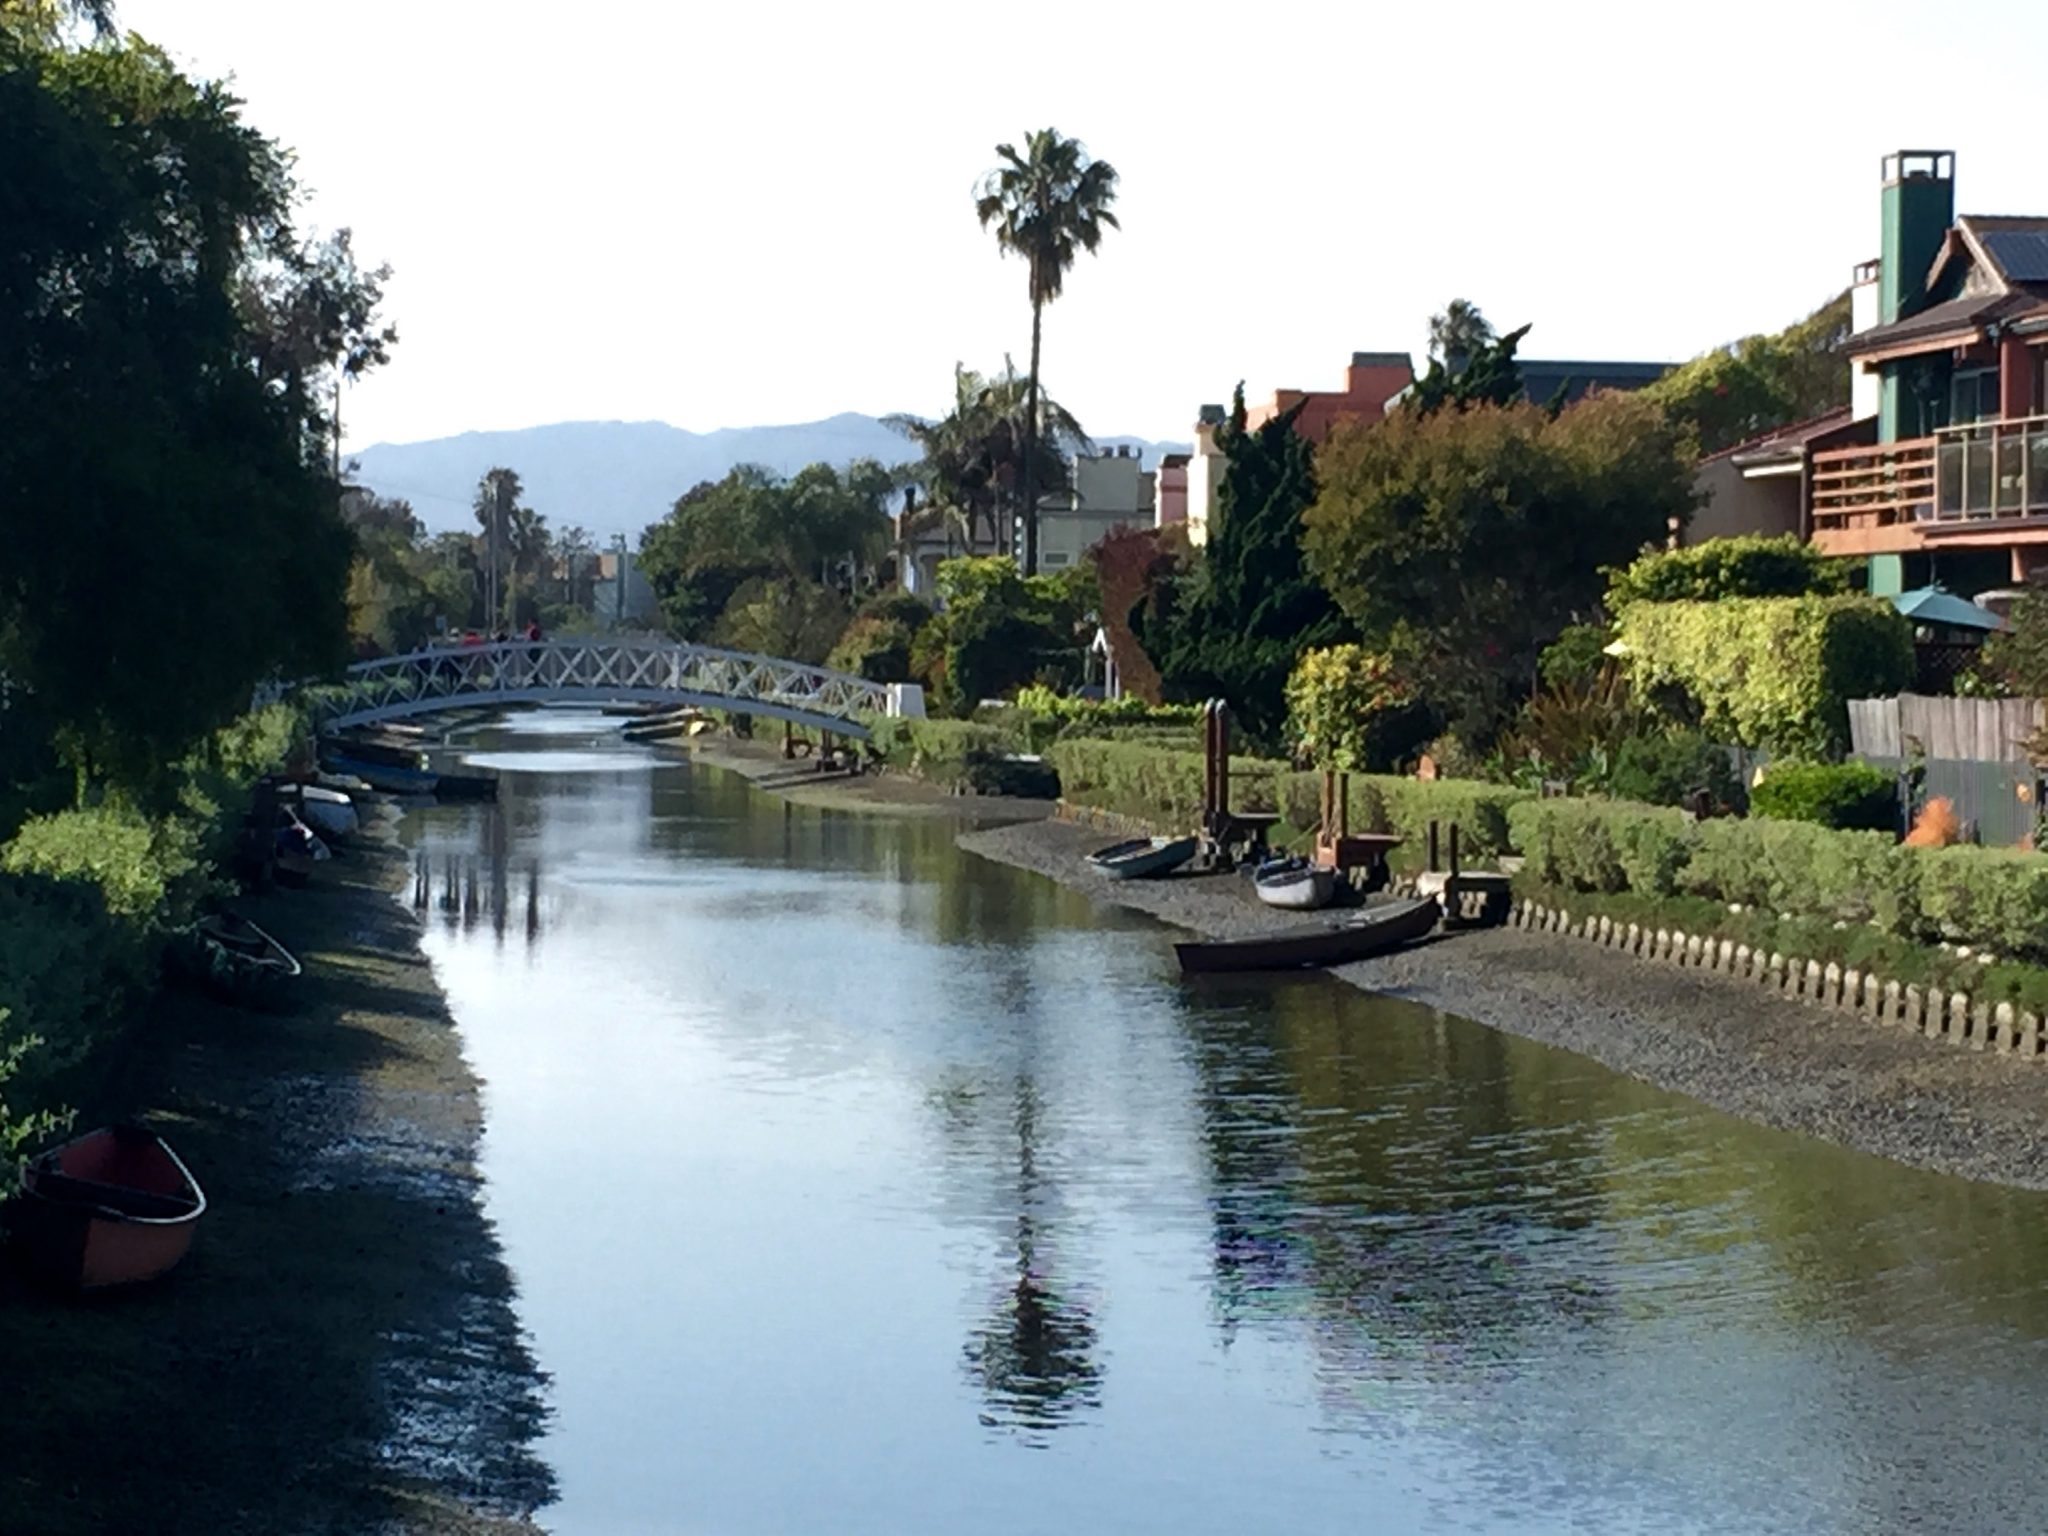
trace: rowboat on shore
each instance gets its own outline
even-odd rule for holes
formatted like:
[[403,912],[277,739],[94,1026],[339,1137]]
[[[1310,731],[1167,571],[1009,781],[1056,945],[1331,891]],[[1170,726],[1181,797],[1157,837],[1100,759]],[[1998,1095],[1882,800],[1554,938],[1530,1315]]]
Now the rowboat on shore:
[[426,758],[419,740],[411,738],[393,738],[357,733],[346,733],[332,738],[323,744],[322,759],[331,755],[399,769],[420,769],[426,767]]
[[40,1277],[67,1288],[93,1290],[154,1280],[176,1266],[188,1252],[207,1201],[189,1170],[161,1138],[135,1126],[117,1126],[92,1131],[35,1158],[24,1169],[19,1193],[5,1205],[5,1224],[15,1253]]
[[1401,900],[1264,934],[1231,940],[1182,942],[1174,946],[1184,973],[1272,970],[1341,964],[1370,957],[1425,937],[1435,928],[1441,910],[1435,900]]
[[694,727],[708,719],[699,710],[689,708],[650,716],[628,723],[622,730],[623,739],[638,742],[655,742],[687,736],[694,733]]
[[171,960],[177,971],[231,1002],[250,1007],[277,1008],[290,996],[292,984],[302,973],[301,964],[282,943],[252,921],[229,911],[204,916],[171,947]]
[[1178,838],[1150,837],[1127,840],[1098,850],[1088,856],[1087,861],[1092,867],[1109,878],[1119,880],[1159,877],[1186,863],[1197,852],[1198,840],[1193,837]]
[[1272,907],[1289,910],[1316,910],[1329,905],[1336,888],[1336,871],[1297,860],[1277,861],[1259,870],[1253,879],[1255,892],[1261,902]]
[[325,837],[344,837],[359,831],[360,819],[352,801],[345,792],[315,784],[302,784],[294,787],[292,798],[300,818],[317,833]]

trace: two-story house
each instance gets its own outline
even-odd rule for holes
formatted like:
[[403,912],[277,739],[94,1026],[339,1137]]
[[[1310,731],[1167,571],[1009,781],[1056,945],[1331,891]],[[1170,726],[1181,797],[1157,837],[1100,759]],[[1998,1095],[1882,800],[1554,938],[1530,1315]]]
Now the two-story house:
[[1945,151],[1901,151],[1883,159],[1880,257],[1859,270],[1857,329],[1846,344],[1852,372],[1852,413],[1870,441],[1852,446],[1814,446],[1805,467],[1808,535],[1816,547],[1867,562],[1869,591],[1889,596],[1936,581],[1964,594],[2048,576],[2048,217],[1954,216],[1954,155]]

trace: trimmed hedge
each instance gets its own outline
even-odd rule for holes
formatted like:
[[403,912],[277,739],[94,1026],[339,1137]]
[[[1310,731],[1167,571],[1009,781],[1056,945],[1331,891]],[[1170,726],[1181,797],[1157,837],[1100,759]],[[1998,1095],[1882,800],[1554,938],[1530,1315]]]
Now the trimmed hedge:
[[1865,762],[1847,762],[1838,764],[1793,762],[1772,765],[1751,793],[1751,812],[1770,819],[1808,822],[1834,828],[1899,832],[1901,811],[1897,776]]
[[944,719],[909,719],[878,717],[870,721],[871,741],[891,768],[955,791],[992,794],[1026,792],[1051,795],[1057,788],[1044,776],[1017,772],[1021,766],[1005,760],[1026,749],[1018,731],[991,724]]
[[[1204,759],[1199,751],[1177,751],[1109,739],[1067,738],[1053,744],[1045,755],[1059,773],[1062,797],[1072,803],[1110,811],[1169,828],[1193,827],[1201,815]],[[1512,849],[1509,812],[1532,795],[1520,789],[1463,780],[1422,781],[1394,776],[1355,774],[1350,776],[1349,822],[1354,831],[1394,832],[1406,840],[1396,864],[1420,866],[1429,820],[1461,826],[1461,852],[1479,859],[1496,858]],[[1321,775],[1272,760],[1234,757],[1231,764],[1232,808],[1246,812],[1278,811],[1283,819],[1275,840],[1299,842],[1315,833],[1320,811]]]
[[1919,849],[1898,844],[1881,832],[1835,830],[1802,822],[1724,819],[1693,823],[1678,812],[1617,802],[1549,800],[1523,803],[1510,813],[1529,879],[1559,889],[1607,894],[1627,892],[1651,898],[1688,897],[1760,910],[1784,919],[1868,927],[1916,944],[1943,939],[2022,961],[2048,961],[2048,858],[2016,851],[1970,847]]

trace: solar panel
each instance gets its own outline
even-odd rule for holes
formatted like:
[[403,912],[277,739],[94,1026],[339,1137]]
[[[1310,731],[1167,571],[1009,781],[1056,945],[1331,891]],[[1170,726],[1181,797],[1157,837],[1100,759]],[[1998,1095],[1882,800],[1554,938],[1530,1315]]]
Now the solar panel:
[[2021,282],[2048,282],[2048,231],[2027,231],[2005,230],[1987,232],[1982,238],[1986,250],[2002,269],[2009,280]]

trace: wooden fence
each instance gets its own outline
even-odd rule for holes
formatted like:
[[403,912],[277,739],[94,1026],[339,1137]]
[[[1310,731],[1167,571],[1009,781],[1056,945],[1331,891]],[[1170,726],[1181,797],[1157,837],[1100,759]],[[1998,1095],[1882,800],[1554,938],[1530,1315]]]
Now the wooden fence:
[[1849,701],[1848,707],[1853,753],[1860,758],[1897,760],[1912,756],[1915,742],[1919,756],[1950,761],[2025,764],[2028,760],[2024,743],[2044,726],[2043,701],[2023,699],[1980,699],[1906,694],[1891,698]]

